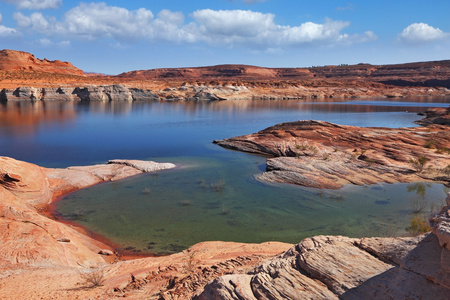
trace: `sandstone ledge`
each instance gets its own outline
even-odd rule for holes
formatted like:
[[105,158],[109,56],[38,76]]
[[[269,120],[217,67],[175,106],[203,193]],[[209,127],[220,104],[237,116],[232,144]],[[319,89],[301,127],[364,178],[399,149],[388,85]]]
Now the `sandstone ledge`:
[[328,122],[307,120],[280,124],[268,128],[254,134],[226,139],[214,142],[223,147],[268,156],[266,170],[259,178],[266,181],[288,183],[317,188],[327,188],[336,189],[348,184],[354,184],[361,185],[382,182],[389,183],[423,181],[431,181],[443,183],[450,187],[450,132],[447,122],[450,112],[450,108],[440,110],[439,118],[435,115],[429,119],[431,124],[426,127],[393,129],[377,127],[366,128],[333,124]]
[[70,227],[41,215],[39,211],[46,208],[57,196],[102,182],[117,180],[149,171],[176,167],[172,164],[163,164],[146,161],[130,161],[134,165],[139,165],[140,169],[134,167],[116,163],[101,165],[77,167],[71,167],[64,169],[50,169],[19,161],[6,157],[0,157],[0,239],[2,246],[0,253],[0,264],[15,264],[31,266],[88,266],[106,262],[97,253],[108,246],[87,237]]
[[355,239],[331,236],[319,236],[306,239],[283,254],[257,267],[246,274],[226,275],[211,281],[195,299],[201,300],[212,299],[244,299],[248,300],[259,299],[448,299],[450,295],[450,251],[440,247],[435,234],[427,234],[414,238],[377,238]]

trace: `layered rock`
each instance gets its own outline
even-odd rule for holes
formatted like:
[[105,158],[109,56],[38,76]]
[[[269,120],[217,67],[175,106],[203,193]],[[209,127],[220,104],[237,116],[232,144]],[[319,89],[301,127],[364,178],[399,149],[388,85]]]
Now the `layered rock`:
[[129,88],[123,85],[110,85],[104,86],[99,86],[78,87],[72,88],[68,87],[48,88],[20,87],[15,89],[4,89],[0,91],[0,101],[65,101],[70,100],[93,101],[101,101],[105,102],[114,101],[126,101],[159,100],[159,97],[150,90],[139,89],[135,88]]
[[33,72],[41,72],[61,74],[74,75],[84,75],[83,71],[75,67],[69,62],[63,62],[58,60],[52,61],[45,59],[42,60],[37,58],[33,55],[29,53],[21,51],[9,50],[0,50],[0,70],[16,71]]
[[426,118],[416,121],[416,123],[425,126],[432,124],[446,125],[450,125],[450,107],[446,108],[431,108],[425,111]]
[[[0,54],[0,89],[5,88],[0,94],[1,101],[12,100],[77,100],[81,99],[101,101],[120,100],[166,100],[170,101],[185,100],[203,101],[207,100],[240,99],[306,99],[404,97],[421,95],[434,96],[450,96],[450,60],[392,65],[375,65],[363,64],[344,66],[328,66],[305,68],[267,68],[244,65],[226,65],[192,68],[177,68],[134,71],[118,75],[86,74],[67,63],[37,59],[29,53],[4,49]],[[19,86],[20,90],[35,88],[37,92],[27,91],[16,91]],[[73,91],[65,91],[65,87],[73,87]],[[120,86],[127,86],[128,91]],[[78,87],[77,93],[72,92]]]
[[240,299],[366,299],[448,299],[450,295],[450,251],[440,246],[435,235],[427,234],[414,238],[378,238],[352,239],[343,237],[321,236],[306,239],[285,253],[257,267],[247,274],[227,275],[211,281],[195,299],[201,300],[220,299],[227,300]]
[[[41,215],[39,211],[49,205],[56,196],[101,182],[117,180],[148,171],[165,169],[175,167],[171,164],[163,164],[152,162],[144,162],[132,161],[127,166],[125,162],[102,165],[78,167],[72,167],[65,169],[49,169],[5,157],[0,157],[0,242],[4,246],[0,252],[0,265],[17,264],[36,266],[89,266],[104,263],[104,259],[97,253],[106,246],[78,232],[72,228]],[[138,169],[129,165],[140,165]]]
[[289,183],[318,188],[328,188],[337,189],[346,184],[356,184],[361,185],[381,182],[392,183],[399,182],[430,181],[441,182],[450,186],[450,131],[447,126],[433,125],[427,127],[391,129],[387,128],[366,128],[338,125],[321,121],[300,121],[278,124],[254,134],[222,140],[214,142],[224,147],[242,151],[260,154],[269,156],[266,167],[266,172],[258,177],[262,180]]

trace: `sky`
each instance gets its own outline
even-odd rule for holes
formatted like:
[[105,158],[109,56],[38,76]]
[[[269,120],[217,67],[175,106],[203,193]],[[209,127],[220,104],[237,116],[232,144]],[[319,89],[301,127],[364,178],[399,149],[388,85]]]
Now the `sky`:
[[304,67],[360,63],[387,64],[450,59],[450,0],[349,0],[345,1],[335,0],[177,0],[97,1],[53,0],[0,0],[0,49],[11,49],[29,52],[42,59],[69,61],[84,71],[111,74],[117,74],[128,71],[161,68],[206,66],[224,64],[243,64],[267,67]]

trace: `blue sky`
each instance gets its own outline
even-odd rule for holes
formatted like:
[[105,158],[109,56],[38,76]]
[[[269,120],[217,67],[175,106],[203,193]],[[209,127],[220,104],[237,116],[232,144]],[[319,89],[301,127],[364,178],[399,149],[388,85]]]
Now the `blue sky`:
[[342,1],[336,0],[319,1],[287,0],[213,0],[117,1],[29,0],[0,0],[0,49],[11,49],[32,52],[37,58],[57,59],[71,62],[85,71],[113,74],[134,70],[170,67],[187,67],[226,64],[246,64],[270,67],[304,67],[334,64],[356,64],[362,62],[374,64],[383,64],[450,59],[450,0],[423,1],[413,0]]

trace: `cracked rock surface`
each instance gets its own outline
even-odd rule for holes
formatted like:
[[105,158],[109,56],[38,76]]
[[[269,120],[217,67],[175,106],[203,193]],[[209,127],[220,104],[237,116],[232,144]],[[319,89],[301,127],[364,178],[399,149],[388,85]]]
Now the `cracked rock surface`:
[[440,247],[437,237],[430,233],[418,237],[406,238],[373,238],[355,239],[338,236],[318,236],[304,240],[283,254],[257,267],[253,271],[243,274],[222,276],[210,282],[195,299],[201,300],[212,299],[349,299],[450,299],[450,258],[448,249]]

